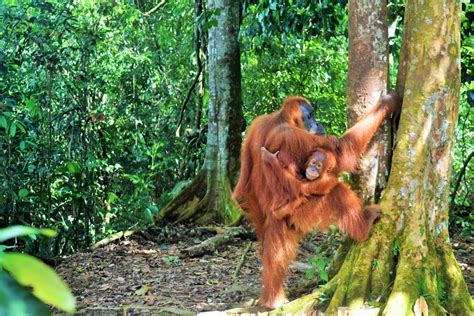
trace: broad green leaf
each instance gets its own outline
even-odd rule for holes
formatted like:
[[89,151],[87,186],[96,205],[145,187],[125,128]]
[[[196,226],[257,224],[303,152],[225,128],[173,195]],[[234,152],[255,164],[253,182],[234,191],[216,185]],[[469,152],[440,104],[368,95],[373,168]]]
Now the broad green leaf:
[[214,20],[211,20],[203,24],[202,29],[204,31],[208,30],[209,29],[218,25],[218,24],[217,20],[213,19]]
[[6,131],[8,128],[8,124],[5,116],[1,115],[3,116],[0,116],[0,127],[3,127]]
[[67,285],[59,277],[53,269],[36,258],[27,254],[15,253],[0,253],[0,265],[7,271],[22,285],[31,287],[34,295],[46,304],[50,304],[64,311],[71,313],[75,311],[75,299]]
[[324,270],[325,266],[326,266],[326,262],[323,260],[318,260],[315,265],[316,265],[316,267],[320,270]]
[[321,271],[320,274],[320,278],[325,281],[327,282],[328,280],[328,273],[325,271]]
[[68,163],[67,166],[68,171],[72,174],[79,174],[81,172],[81,168],[78,162],[76,161],[72,161]]
[[316,271],[314,268],[312,269],[310,269],[306,271],[306,278],[308,278],[308,279],[313,277]]
[[29,191],[25,189],[20,189],[18,195],[20,198],[21,199],[25,198],[27,195],[28,197]]
[[15,121],[15,125],[22,133],[26,133],[26,129],[23,123],[19,121],[17,121],[16,123]]
[[149,208],[146,208],[145,212],[146,216],[146,217],[151,224],[152,224],[156,223],[154,222],[154,218],[152,212]]
[[33,173],[35,169],[35,166],[31,164],[29,164],[27,168],[29,173]]
[[108,201],[109,203],[113,203],[115,201],[119,199],[117,195],[113,192],[109,192],[108,197]]
[[10,131],[9,132],[11,137],[14,137],[16,135],[16,131],[17,127],[15,122],[13,122],[10,127]]
[[2,242],[9,239],[17,237],[29,235],[34,235],[41,234],[50,237],[54,237],[58,234],[53,230],[49,229],[39,229],[26,226],[16,225],[15,226],[11,226],[6,228],[0,229],[0,242]]
[[40,109],[36,100],[32,98],[25,100],[25,104],[28,110],[30,115],[34,117],[40,114]]
[[32,295],[31,290],[18,284],[9,274],[4,271],[0,270],[0,315],[29,316],[33,315],[36,316],[51,315],[51,312],[45,304]]
[[203,99],[203,103],[204,105],[208,105],[209,103],[210,98],[210,94],[209,90],[206,89],[204,92]]

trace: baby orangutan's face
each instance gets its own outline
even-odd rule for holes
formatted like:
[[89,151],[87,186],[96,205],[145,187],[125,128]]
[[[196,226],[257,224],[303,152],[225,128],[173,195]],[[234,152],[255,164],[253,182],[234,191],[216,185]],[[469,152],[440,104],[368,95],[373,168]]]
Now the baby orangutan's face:
[[320,177],[325,170],[327,159],[326,154],[320,151],[315,151],[308,159],[306,164],[305,177],[309,180],[314,180]]

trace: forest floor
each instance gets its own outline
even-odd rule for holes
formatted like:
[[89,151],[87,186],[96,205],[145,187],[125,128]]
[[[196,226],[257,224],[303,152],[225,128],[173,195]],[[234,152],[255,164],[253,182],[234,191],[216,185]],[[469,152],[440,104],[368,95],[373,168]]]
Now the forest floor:
[[[249,237],[236,238],[212,253],[197,257],[183,256],[183,249],[197,244],[216,234],[210,229],[180,226],[158,230],[158,242],[150,240],[150,234],[135,234],[98,248],[74,254],[62,262],[56,269],[71,287],[77,300],[79,314],[112,315],[124,315],[125,308],[131,314],[140,314],[147,311],[175,314],[186,314],[214,310],[223,310],[233,308],[259,296],[261,264],[258,255],[258,247],[256,241]],[[308,261],[321,246],[326,247],[326,253],[331,256],[339,242],[336,237],[321,233],[312,233],[302,242],[296,264],[291,264],[286,287],[294,287],[307,281],[305,274],[309,267]],[[455,253],[469,287],[470,293],[474,293],[474,242],[454,238],[453,244]],[[232,277],[243,258],[245,258],[236,278]]]

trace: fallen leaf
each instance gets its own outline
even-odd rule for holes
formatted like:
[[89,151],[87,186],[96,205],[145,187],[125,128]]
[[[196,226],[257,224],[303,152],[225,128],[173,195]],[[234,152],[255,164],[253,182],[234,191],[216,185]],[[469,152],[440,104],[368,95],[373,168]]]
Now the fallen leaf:
[[141,296],[145,295],[150,292],[152,292],[156,289],[153,286],[144,284],[140,289],[139,289],[135,291],[135,293],[136,295]]
[[416,301],[413,308],[414,314],[416,316],[428,316],[428,305],[424,297],[422,296],[420,296]]
[[106,283],[98,287],[100,289],[98,290],[104,291],[111,288],[111,285]]

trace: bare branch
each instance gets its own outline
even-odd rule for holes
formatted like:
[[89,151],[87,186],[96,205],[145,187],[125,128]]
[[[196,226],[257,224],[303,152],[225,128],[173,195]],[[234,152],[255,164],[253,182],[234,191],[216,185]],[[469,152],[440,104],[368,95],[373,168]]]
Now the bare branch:
[[473,157],[474,156],[474,152],[471,152],[464,162],[463,161],[463,165],[460,171],[459,172],[454,188],[451,194],[451,202],[453,205],[455,200],[461,181],[464,176],[468,165],[470,161]]
[[149,16],[153,14],[159,9],[163,6],[164,6],[166,2],[167,1],[163,0],[159,3],[153,8],[147,12],[146,13],[142,13],[144,17],[145,16]]

